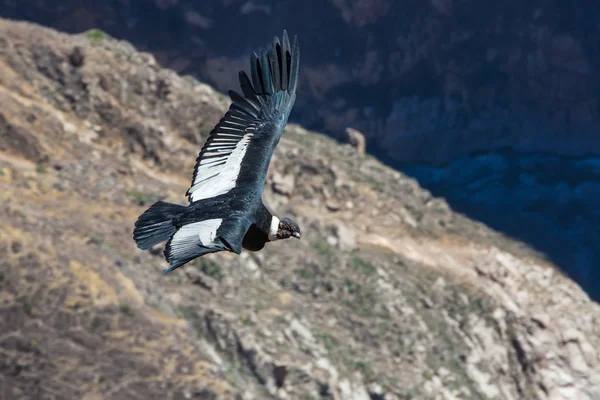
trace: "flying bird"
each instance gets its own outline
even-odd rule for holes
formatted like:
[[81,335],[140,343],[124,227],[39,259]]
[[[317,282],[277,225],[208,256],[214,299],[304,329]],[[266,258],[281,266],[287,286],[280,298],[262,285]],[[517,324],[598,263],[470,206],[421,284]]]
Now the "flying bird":
[[291,46],[286,30],[281,39],[274,37],[270,54],[265,48],[250,56],[250,79],[244,71],[239,72],[239,81],[242,94],[229,90],[232,105],[210,133],[197,158],[191,185],[187,191],[189,204],[185,206],[161,201],[154,203],[136,221],[133,237],[139,249],[145,250],[165,241],[164,256],[170,266],[163,271],[169,272],[205,254],[223,251],[228,251],[240,254],[242,250],[259,251],[269,242],[292,237],[300,239],[301,235],[299,226],[289,218],[280,219],[269,211],[262,201],[262,194],[270,161],[283,132],[295,101],[300,56],[297,36]]

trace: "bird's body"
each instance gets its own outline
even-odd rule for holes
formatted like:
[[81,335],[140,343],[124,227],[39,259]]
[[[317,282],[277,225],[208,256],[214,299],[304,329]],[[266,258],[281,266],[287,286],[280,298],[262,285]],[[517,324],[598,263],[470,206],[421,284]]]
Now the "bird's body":
[[238,74],[243,95],[230,91],[232,103],[228,111],[211,132],[197,159],[191,186],[187,192],[190,205],[184,206],[160,201],[154,204],[139,217],[135,224],[134,239],[139,248],[147,249],[168,239],[164,254],[170,265],[165,271],[171,271],[204,254],[221,251],[231,251],[238,254],[244,249],[255,251],[262,249],[267,242],[290,237],[300,237],[300,230],[294,222],[287,218],[280,219],[272,215],[262,202],[262,195],[270,160],[284,130],[295,100],[299,61],[299,50],[296,37],[291,47],[285,30],[282,43],[275,37],[270,56],[264,48],[259,55],[253,54],[251,58],[251,79],[242,71]]

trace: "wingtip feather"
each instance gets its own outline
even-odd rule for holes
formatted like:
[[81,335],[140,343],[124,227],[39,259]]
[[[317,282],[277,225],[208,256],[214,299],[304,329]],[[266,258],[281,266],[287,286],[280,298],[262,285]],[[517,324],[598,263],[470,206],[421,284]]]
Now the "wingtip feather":
[[262,77],[263,91],[267,94],[273,94],[274,92],[273,81],[272,77],[270,64],[269,57],[267,50],[263,48],[260,55],[260,62]]
[[242,71],[239,71],[238,75],[240,86],[245,97],[249,98],[256,99],[256,93],[248,76],[245,71],[241,70]]
[[272,44],[271,59],[271,70],[273,75],[274,87],[275,92],[281,91],[281,67],[282,63],[281,50],[281,46],[278,36],[274,36]]
[[287,48],[289,48],[289,37],[286,29],[284,29],[283,32],[282,38],[284,43],[287,43]]
[[291,51],[291,60],[289,82],[289,92],[291,93],[295,92],[297,85],[299,66],[300,52],[299,43],[297,35],[294,35],[293,43]]
[[282,53],[282,90],[288,90],[289,84],[289,73],[288,54],[290,51],[290,44],[288,35],[286,30],[284,30],[281,53]]
[[258,56],[255,51],[251,55],[251,75],[253,86],[255,91],[258,95],[263,94],[260,78],[259,67],[260,69]]

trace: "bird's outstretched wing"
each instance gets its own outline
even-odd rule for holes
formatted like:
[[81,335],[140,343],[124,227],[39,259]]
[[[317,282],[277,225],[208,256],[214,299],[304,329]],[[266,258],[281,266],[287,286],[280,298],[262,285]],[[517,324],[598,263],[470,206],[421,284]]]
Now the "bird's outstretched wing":
[[251,56],[251,80],[244,71],[239,71],[239,81],[243,96],[233,91],[229,91],[232,103],[228,111],[211,132],[196,161],[192,183],[186,194],[191,203],[204,199],[213,198],[227,193],[234,188],[242,187],[262,193],[270,160],[284,129],[295,100],[300,54],[296,36],[291,47],[286,30],[281,41],[276,36],[273,40],[273,47],[270,54],[264,48]]

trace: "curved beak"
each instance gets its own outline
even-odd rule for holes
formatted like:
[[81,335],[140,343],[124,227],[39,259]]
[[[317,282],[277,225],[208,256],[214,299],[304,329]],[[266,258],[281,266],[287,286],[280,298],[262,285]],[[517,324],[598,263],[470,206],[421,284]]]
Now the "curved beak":
[[301,236],[300,232],[294,232],[293,231],[292,236],[298,239],[302,238],[301,237]]

